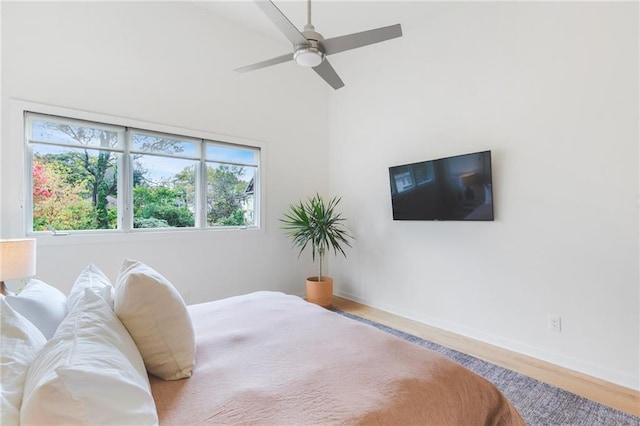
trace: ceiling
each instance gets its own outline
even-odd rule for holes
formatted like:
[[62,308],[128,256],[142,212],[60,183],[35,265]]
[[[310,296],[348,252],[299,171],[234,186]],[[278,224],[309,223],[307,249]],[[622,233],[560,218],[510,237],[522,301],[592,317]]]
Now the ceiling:
[[[357,0],[343,1],[319,0],[312,0],[312,13],[311,20],[317,31],[327,38],[343,35],[389,25],[400,23],[400,16],[390,16],[388,6],[393,2],[388,2]],[[247,0],[233,0],[229,1],[207,1],[191,2],[196,6],[206,9],[236,24],[258,32],[277,41],[282,41],[284,47],[291,46],[288,41],[268,18],[264,15],[253,1]],[[307,0],[273,0],[275,4],[300,31],[306,23],[307,19]]]
[[[354,0],[344,1],[312,0],[312,10],[311,21],[317,31],[326,39],[401,23],[404,33],[406,28],[404,24],[411,18],[406,7],[397,7],[400,2],[386,1]],[[253,33],[264,39],[273,41],[267,48],[265,44],[245,43],[234,43],[239,59],[233,63],[233,67],[244,66],[291,52],[292,45],[271,20],[261,10],[252,0],[239,0],[223,1],[213,0],[207,1],[190,2],[195,6],[204,9],[237,26],[246,28],[247,36]],[[349,58],[356,61],[364,55],[374,54],[377,50],[386,52],[387,57],[393,53],[390,47],[385,48],[372,46],[365,47],[332,55],[329,61],[347,86],[357,80],[354,75],[349,74],[351,68],[343,66],[343,62]],[[273,2],[295,27],[301,31],[307,22],[307,0],[273,0]],[[280,70],[286,67],[290,69],[297,66],[293,62],[274,68]],[[320,78],[309,74],[310,78],[322,85]],[[375,58],[367,63],[376,65]]]

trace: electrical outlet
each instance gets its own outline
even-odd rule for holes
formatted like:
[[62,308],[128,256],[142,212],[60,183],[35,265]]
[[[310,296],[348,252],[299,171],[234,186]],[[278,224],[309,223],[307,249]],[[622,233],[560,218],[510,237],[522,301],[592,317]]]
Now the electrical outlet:
[[561,331],[561,317],[557,315],[549,314],[548,317],[548,328],[554,331],[559,332]]

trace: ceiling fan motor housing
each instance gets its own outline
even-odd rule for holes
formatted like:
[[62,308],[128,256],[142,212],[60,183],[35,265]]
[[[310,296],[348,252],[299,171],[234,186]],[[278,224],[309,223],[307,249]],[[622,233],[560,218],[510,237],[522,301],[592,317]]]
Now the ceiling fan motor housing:
[[320,43],[324,39],[322,35],[315,31],[313,25],[306,24],[302,33],[308,41],[308,45],[296,45],[293,57],[297,64],[307,67],[314,67],[322,63],[325,57],[325,53]]

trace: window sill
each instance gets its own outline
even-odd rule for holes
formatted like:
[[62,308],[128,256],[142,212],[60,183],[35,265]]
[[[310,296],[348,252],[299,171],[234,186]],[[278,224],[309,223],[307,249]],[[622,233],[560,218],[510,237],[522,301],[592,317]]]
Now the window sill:
[[49,233],[31,233],[28,237],[37,239],[38,246],[58,246],[75,245],[125,243],[150,242],[156,241],[197,240],[221,238],[237,238],[256,237],[264,234],[264,229],[256,227],[249,227],[247,228],[197,229],[146,230],[138,230],[130,232],[114,231],[107,231],[103,233],[84,233],[74,232],[68,233],[59,233],[57,236]]

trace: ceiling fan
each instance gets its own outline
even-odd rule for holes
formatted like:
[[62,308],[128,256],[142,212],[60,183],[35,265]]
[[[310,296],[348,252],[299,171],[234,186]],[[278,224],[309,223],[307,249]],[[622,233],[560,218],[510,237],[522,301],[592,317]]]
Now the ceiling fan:
[[400,23],[398,24],[327,39],[317,32],[311,22],[311,0],[307,0],[307,23],[301,33],[278,8],[271,0],[254,0],[265,14],[271,20],[293,45],[293,52],[236,69],[237,72],[245,72],[267,67],[292,60],[301,66],[310,67],[332,87],[337,90],[345,85],[326,58],[326,56],[403,36]]

